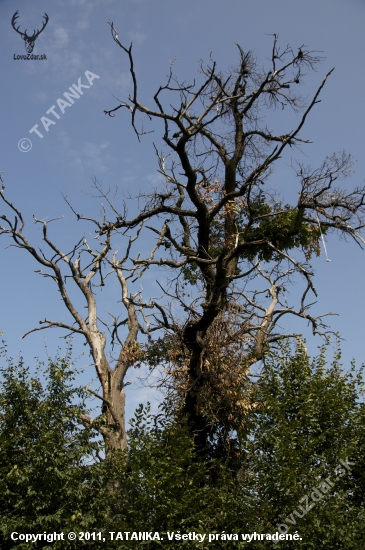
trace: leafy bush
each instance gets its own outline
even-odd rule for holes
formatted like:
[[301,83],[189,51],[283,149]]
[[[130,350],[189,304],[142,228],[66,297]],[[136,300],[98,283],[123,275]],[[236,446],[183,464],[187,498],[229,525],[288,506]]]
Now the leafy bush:
[[[82,517],[85,526],[95,521],[99,512],[94,507],[95,485],[97,478],[87,463],[99,446],[90,432],[79,425],[78,416],[86,412],[85,406],[86,390],[82,388],[73,389],[72,384],[76,374],[71,365],[71,347],[65,356],[50,360],[44,376],[41,364],[33,375],[20,357],[18,365],[7,359],[7,365],[1,369],[2,379],[0,397],[0,505],[1,509],[0,530],[3,534],[2,548],[12,548],[8,541],[10,532],[37,533],[71,530],[75,519]],[[45,383],[40,382],[45,378]]]

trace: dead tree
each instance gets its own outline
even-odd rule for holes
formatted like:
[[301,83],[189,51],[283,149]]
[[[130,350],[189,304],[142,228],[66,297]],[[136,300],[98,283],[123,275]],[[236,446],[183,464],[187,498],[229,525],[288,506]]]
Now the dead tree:
[[[317,170],[298,162],[292,166],[299,182],[297,203],[289,204],[270,189],[270,180],[275,166],[288,150],[306,146],[309,141],[300,134],[332,70],[327,74],[309,103],[292,90],[301,85],[305,71],[315,70],[321,58],[303,46],[294,52],[289,46],[281,51],[275,35],[269,69],[262,69],[251,52],[245,53],[238,45],[239,63],[225,73],[218,70],[213,60],[206,66],[200,64],[200,84],[180,83],[173,75],[173,64],[165,85],[159,87],[153,98],[154,108],[140,103],[131,46],[125,48],[111,22],[112,38],[128,56],[133,91],[129,99],[105,113],[113,117],[119,109],[127,108],[131,115],[132,126],[138,138],[151,130],[137,127],[137,114],[163,125],[163,151],[155,145],[159,171],[165,186],[149,195],[138,195],[139,213],[130,219],[125,205],[119,210],[96,180],[96,187],[109,206],[101,222],[75,213],[77,219],[92,222],[96,233],[96,248],[91,247],[84,237],[66,254],[49,238],[47,222],[35,218],[36,223],[41,224],[49,255],[31,245],[24,234],[23,216],[5,196],[3,184],[1,198],[15,216],[15,222],[3,214],[0,233],[12,237],[14,245],[29,252],[42,267],[40,274],[54,281],[73,320],[71,324],[45,319],[36,330],[57,327],[82,335],[89,346],[102,388],[103,419],[82,418],[85,423],[97,427],[105,438],[108,449],[125,448],[124,405],[124,380],[128,367],[151,357],[150,349],[164,362],[169,361],[174,369],[173,376],[181,391],[181,412],[187,416],[200,455],[216,447],[229,451],[230,429],[238,429],[240,422],[234,416],[244,418],[247,374],[250,366],[264,357],[271,344],[290,336],[280,329],[280,321],[286,314],[294,315],[309,322],[314,332],[325,335],[328,330],[322,316],[310,315],[310,294],[316,295],[310,259],[313,254],[319,254],[321,236],[333,232],[363,245],[365,187],[346,191],[337,186],[336,181],[347,177],[351,170],[351,156],[344,153],[327,157]],[[113,273],[118,278],[126,319],[112,314],[110,323],[101,320],[97,312],[96,292]],[[139,293],[130,294],[127,285],[152,268],[170,270],[167,281],[159,284],[167,300],[144,302]],[[272,109],[293,109],[300,117],[293,129],[283,134],[273,132],[265,121]],[[156,239],[148,257],[131,257],[132,242],[147,231]],[[69,279],[79,291],[87,307],[87,318],[82,317],[65,288]],[[139,332],[150,333],[159,330],[165,331],[164,337],[145,345],[145,355],[136,341]],[[298,305],[291,303],[287,289],[298,276],[305,283]],[[127,238],[126,251],[121,260],[112,247],[113,236],[121,232]],[[109,331],[111,344],[120,346],[113,365],[106,353],[107,338],[100,328],[102,324]],[[123,339],[121,331],[124,324],[129,329]]]
[[[52,221],[43,221],[33,216],[35,223],[41,226],[46,250],[38,249],[29,242],[24,233],[25,222],[21,213],[5,196],[5,186],[1,178],[2,186],[0,197],[16,218],[12,222],[12,216],[1,215],[0,235],[9,235],[13,241],[11,245],[26,251],[40,264],[41,268],[38,272],[42,276],[53,280],[74,323],[66,323],[45,318],[39,322],[40,326],[28,331],[23,337],[33,332],[55,327],[66,329],[70,335],[79,334],[83,336],[89,348],[101,387],[101,395],[95,391],[90,392],[102,401],[102,414],[100,418],[93,419],[84,415],[80,420],[86,425],[94,428],[101,433],[104,438],[107,452],[113,450],[126,449],[127,445],[125,426],[125,377],[129,368],[138,364],[142,358],[141,349],[137,341],[139,331],[148,332],[148,318],[142,310],[140,305],[141,299],[140,290],[133,294],[128,292],[128,281],[132,278],[138,278],[140,269],[127,266],[132,244],[138,237],[141,228],[137,229],[135,235],[127,240],[125,255],[118,260],[118,252],[112,250],[111,230],[104,232],[103,238],[95,237],[96,245],[91,247],[84,235],[67,254],[61,250],[49,236],[49,226]],[[103,321],[97,307],[97,291],[106,285],[113,273],[120,283],[120,300],[124,306],[125,316],[110,314],[110,321]],[[86,318],[81,314],[81,310],[70,297],[69,287],[71,283],[79,291],[87,311]],[[89,219],[100,232],[101,226],[97,220]],[[111,344],[112,351],[107,353],[107,343]],[[82,218],[75,213],[78,219]]]
[[[322,317],[309,314],[311,292],[316,296],[310,259],[313,254],[320,254],[320,236],[334,232],[353,239],[361,247],[363,242],[365,187],[359,187],[350,191],[342,190],[335,182],[350,175],[352,161],[350,155],[342,153],[328,157],[317,170],[299,163],[292,165],[298,181],[298,201],[291,205],[276,195],[269,186],[274,167],[288,150],[297,150],[310,142],[302,136],[302,129],[315,106],[320,102],[319,96],[333,69],[327,73],[309,102],[297,93],[306,73],[316,69],[322,58],[302,45],[299,49],[280,48],[275,34],[268,68],[262,68],[251,52],[245,52],[238,46],[239,63],[225,72],[219,71],[213,59],[206,65],[200,63],[200,83],[182,83],[174,76],[172,63],[166,84],[160,86],[153,97],[153,107],[141,103],[132,49],[122,44],[114,25],[110,23],[112,37],[129,61],[132,89],[129,99],[104,112],[113,118],[118,110],[127,109],[131,116],[132,127],[139,140],[143,134],[150,133],[149,122],[162,123],[162,149],[155,145],[159,172],[164,178],[164,188],[148,196],[138,215],[131,220],[121,212],[106,222],[99,231],[100,237],[117,230],[132,228],[148,219],[148,229],[156,234],[160,243],[159,255],[134,259],[134,266],[170,268],[171,289],[164,288],[166,295],[185,312],[185,319],[179,323],[160,305],[161,318],[156,322],[172,334],[178,325],[182,333],[182,344],[187,352],[187,379],[182,410],[188,417],[198,450],[203,453],[214,439],[216,422],[202,411],[201,396],[212,378],[207,363],[210,330],[218,319],[223,319],[235,307],[248,341],[246,365],[263,358],[270,344],[286,336],[279,328],[280,321],[287,313],[307,320],[315,333],[326,334],[327,328]],[[268,117],[274,109],[294,111],[299,117],[293,128],[278,134],[269,127]],[[289,302],[287,288],[298,275],[305,282],[298,308]],[[141,116],[147,121],[140,128],[138,120]]]

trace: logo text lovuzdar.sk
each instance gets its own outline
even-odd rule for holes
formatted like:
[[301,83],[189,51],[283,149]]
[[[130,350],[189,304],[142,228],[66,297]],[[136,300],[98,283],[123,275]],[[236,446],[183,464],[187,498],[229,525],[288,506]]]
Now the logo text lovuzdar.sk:
[[12,17],[11,24],[14,30],[20,35],[24,42],[26,54],[20,55],[14,54],[13,60],[46,60],[47,56],[44,54],[40,55],[32,53],[35,46],[35,42],[38,37],[43,31],[47,25],[49,18],[46,12],[44,15],[41,29],[34,30],[32,34],[27,35],[27,29],[23,30],[25,31],[20,30],[20,25],[16,26],[17,24],[17,20],[19,17],[19,11],[17,10]]

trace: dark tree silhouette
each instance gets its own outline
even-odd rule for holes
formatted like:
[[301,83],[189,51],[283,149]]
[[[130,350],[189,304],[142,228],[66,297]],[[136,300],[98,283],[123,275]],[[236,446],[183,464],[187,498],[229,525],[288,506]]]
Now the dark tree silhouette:
[[[39,272],[54,281],[75,324],[44,319],[36,330],[58,326],[72,333],[82,334],[89,346],[102,388],[101,398],[106,420],[83,419],[102,432],[110,449],[124,448],[126,444],[124,424],[124,378],[129,367],[144,360],[153,365],[164,365],[173,383],[181,412],[188,417],[199,454],[235,455],[234,432],[244,421],[245,411],[250,410],[250,383],[247,377],[251,365],[263,359],[271,344],[294,335],[284,333],[280,327],[281,318],[290,314],[308,321],[314,332],[325,336],[330,329],[324,322],[324,316],[310,314],[310,294],[316,295],[310,259],[313,254],[319,254],[321,235],[336,232],[343,237],[351,237],[360,247],[364,243],[361,232],[365,224],[364,187],[342,190],[336,182],[350,175],[352,162],[350,154],[342,153],[329,156],[318,169],[298,163],[293,167],[298,183],[298,199],[294,205],[276,195],[269,187],[274,168],[286,152],[309,143],[301,131],[332,71],[327,74],[309,102],[297,92],[306,72],[316,69],[322,58],[302,45],[296,52],[288,46],[281,51],[275,34],[268,69],[262,68],[251,52],[245,52],[238,46],[239,63],[222,73],[211,57],[209,65],[200,64],[199,83],[182,83],[174,76],[172,63],[166,84],[160,86],[153,97],[153,108],[141,103],[131,46],[123,46],[114,25],[110,23],[113,39],[129,59],[132,88],[130,97],[105,113],[112,117],[121,109],[127,109],[138,140],[151,130],[138,126],[137,114],[150,123],[162,124],[163,150],[155,145],[159,172],[163,180],[162,186],[148,195],[140,193],[133,205],[139,212],[130,218],[126,204],[119,205],[95,179],[95,187],[106,205],[101,221],[81,215],[72,208],[77,219],[94,224],[96,238],[94,248],[83,238],[66,254],[48,236],[48,223],[35,218],[43,227],[43,238],[49,250],[48,256],[29,243],[24,234],[23,216],[4,195],[4,185],[0,196],[16,219],[3,215],[1,233],[11,236],[16,247],[27,250],[47,272]],[[96,305],[97,290],[112,273],[118,277],[126,319],[113,314],[109,325],[98,316]],[[126,284],[141,279],[147,269],[168,270],[167,278],[157,277],[165,297],[145,303],[140,292],[129,292]],[[283,133],[273,131],[271,113],[275,109],[295,111],[298,120],[293,128]],[[85,319],[71,300],[66,288],[64,269],[85,300],[88,314]],[[148,234],[155,238],[147,256],[132,256],[132,243],[140,236],[148,243]],[[287,289],[298,278],[304,282],[299,304],[293,303]],[[106,353],[107,339],[101,327],[109,329],[111,345],[120,346],[113,367]],[[127,238],[125,255],[119,260],[113,244],[116,233]],[[150,339],[143,349],[136,340],[141,331]],[[126,336],[122,338],[122,329],[127,324]]]

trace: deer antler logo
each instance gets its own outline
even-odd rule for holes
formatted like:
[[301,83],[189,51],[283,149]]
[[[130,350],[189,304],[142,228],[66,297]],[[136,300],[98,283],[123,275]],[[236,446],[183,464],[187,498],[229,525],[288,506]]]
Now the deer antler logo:
[[43,31],[47,24],[49,19],[48,15],[45,13],[43,17],[44,21],[40,30],[34,30],[33,34],[30,36],[27,35],[26,30],[22,33],[19,29],[20,25],[17,27],[15,26],[17,18],[19,17],[17,10],[11,19],[11,24],[14,29],[23,39],[25,43],[25,47],[28,54],[30,54],[33,52],[35,41],[41,32]]

